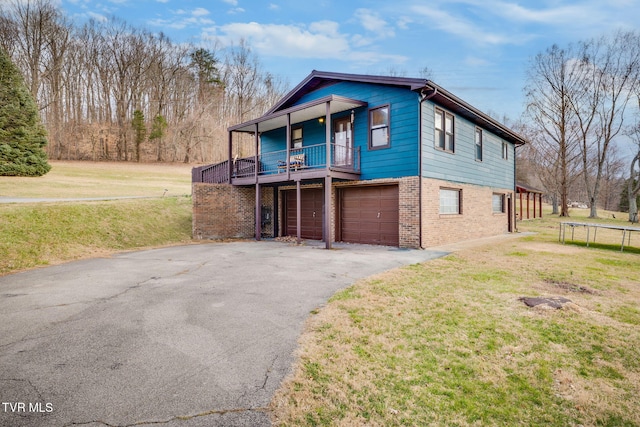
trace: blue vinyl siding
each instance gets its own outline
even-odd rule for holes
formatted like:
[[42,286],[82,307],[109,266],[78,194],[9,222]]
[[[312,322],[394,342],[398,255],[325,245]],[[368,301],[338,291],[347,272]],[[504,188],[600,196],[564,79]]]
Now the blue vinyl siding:
[[[354,110],[355,115],[354,128],[354,146],[360,148],[361,162],[361,179],[393,178],[418,175],[419,164],[418,159],[419,100],[418,95],[410,90],[394,87],[353,82],[342,82],[316,90],[307,94],[299,100],[298,104],[308,102],[332,94],[368,102],[368,106]],[[369,150],[368,143],[369,122],[368,109],[387,104],[390,106],[390,148],[374,150]],[[313,140],[307,138],[306,127],[303,131],[304,135],[304,145],[312,145],[324,142],[324,126],[321,127],[321,135],[313,135]],[[334,115],[331,120],[350,115],[350,111]]]
[[475,161],[475,133],[476,125],[454,114],[455,120],[454,128],[455,148],[455,153],[446,152],[435,148],[434,109],[435,105],[431,102],[427,101],[422,104],[422,176],[424,177],[468,184],[472,184],[504,189],[514,188],[515,154],[514,144],[508,142],[509,150],[509,156],[506,160],[502,158],[502,139],[483,128],[483,161]]

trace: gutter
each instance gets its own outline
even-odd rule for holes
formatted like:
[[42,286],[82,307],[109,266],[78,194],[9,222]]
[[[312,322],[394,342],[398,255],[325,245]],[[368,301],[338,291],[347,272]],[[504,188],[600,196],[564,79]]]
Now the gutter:
[[423,142],[422,137],[423,134],[422,129],[422,106],[424,102],[432,98],[438,93],[438,87],[430,88],[432,91],[429,95],[424,95],[424,91],[427,87],[426,85],[420,93],[421,98],[419,102],[419,134],[418,138],[419,170],[418,169],[419,184],[419,247],[424,250],[423,241],[422,219],[423,209],[422,170],[422,146]]

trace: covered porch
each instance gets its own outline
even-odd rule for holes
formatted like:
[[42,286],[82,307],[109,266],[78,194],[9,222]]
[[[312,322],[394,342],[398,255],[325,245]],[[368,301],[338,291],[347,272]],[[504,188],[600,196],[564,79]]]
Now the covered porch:
[[[228,129],[228,160],[217,174],[226,173],[225,181],[235,186],[255,186],[255,239],[260,240],[262,232],[262,213],[261,186],[275,186],[295,183],[297,196],[297,241],[301,242],[301,183],[306,182],[321,182],[324,194],[323,213],[323,239],[327,250],[331,248],[333,234],[331,216],[333,201],[331,194],[333,180],[360,180],[360,150],[353,143],[353,125],[357,113],[366,115],[366,102],[334,95],[325,97],[265,115],[257,119],[233,126]],[[240,133],[251,134],[254,142],[254,156],[239,158],[234,155],[234,135]]]

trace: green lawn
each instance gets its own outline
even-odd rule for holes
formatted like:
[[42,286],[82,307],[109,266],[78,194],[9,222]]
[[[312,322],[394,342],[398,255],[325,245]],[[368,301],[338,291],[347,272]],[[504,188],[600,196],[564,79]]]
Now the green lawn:
[[[640,426],[640,315],[640,255],[607,248],[586,248],[580,245],[558,243],[558,218],[548,218],[518,224],[521,231],[533,231],[538,234],[462,251],[437,260],[390,271],[362,281],[334,296],[327,306],[313,313],[301,342],[300,357],[294,374],[272,402],[275,425],[458,426],[514,425],[549,426]],[[562,296],[573,301],[561,310],[526,307],[518,298],[526,296]],[[582,214],[574,211],[573,221]]]
[[119,200],[98,202],[85,202],[0,204],[0,274],[82,258],[105,256],[118,251],[152,247],[191,242],[191,223],[192,211],[190,166],[114,163],[52,162],[52,172],[40,178],[0,178],[0,196],[23,197],[70,198],[125,196],[148,196],[150,199]]
[[191,194],[191,166],[182,164],[141,164],[130,162],[91,162],[51,161],[52,170],[42,177],[0,177],[0,197],[17,197],[62,198],[85,197],[137,196],[159,197],[164,196],[179,196]]

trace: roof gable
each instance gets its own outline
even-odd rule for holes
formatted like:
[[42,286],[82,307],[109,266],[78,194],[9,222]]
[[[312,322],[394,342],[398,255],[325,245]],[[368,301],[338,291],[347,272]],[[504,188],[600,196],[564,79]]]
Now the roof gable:
[[401,87],[421,94],[423,100],[429,100],[441,106],[508,141],[517,145],[521,145],[526,143],[524,138],[496,120],[477,109],[428,79],[369,75],[338,73],[313,70],[308,76],[264,114],[264,118],[276,115],[295,106],[304,96],[318,89],[344,81]]
[[409,90],[419,90],[425,86],[427,80],[423,79],[382,76],[350,74],[327,72],[313,70],[312,73],[286,95],[269,110],[265,115],[270,115],[282,109],[288,108],[294,105],[305,95],[323,87],[329,86],[344,81],[376,84],[405,87]]

